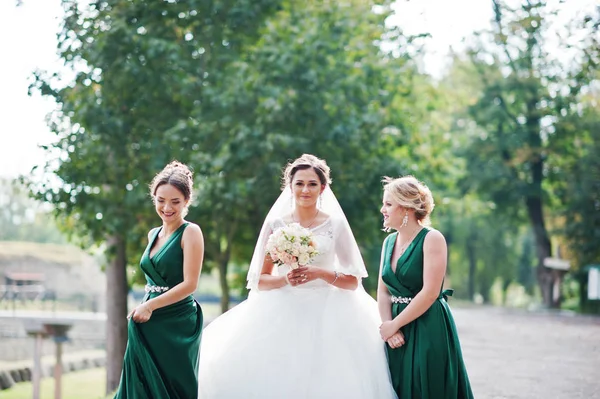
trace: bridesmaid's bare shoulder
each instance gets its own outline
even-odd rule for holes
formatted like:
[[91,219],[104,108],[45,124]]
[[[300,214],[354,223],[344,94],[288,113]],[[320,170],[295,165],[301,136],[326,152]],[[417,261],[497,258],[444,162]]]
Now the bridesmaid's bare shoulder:
[[433,248],[446,247],[446,241],[444,236],[439,230],[432,228],[425,228],[429,231],[426,234],[423,244],[425,248]]
[[202,231],[199,225],[195,223],[191,222],[187,222],[188,224],[185,229],[183,233],[183,237],[202,237]]

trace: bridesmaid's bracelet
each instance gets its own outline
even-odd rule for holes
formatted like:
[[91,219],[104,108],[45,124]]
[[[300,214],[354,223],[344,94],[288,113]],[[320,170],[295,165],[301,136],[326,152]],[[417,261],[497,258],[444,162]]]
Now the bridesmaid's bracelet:
[[336,271],[334,271],[335,278],[334,279],[331,283],[331,285],[335,285],[334,284],[338,278],[339,276],[338,272]]

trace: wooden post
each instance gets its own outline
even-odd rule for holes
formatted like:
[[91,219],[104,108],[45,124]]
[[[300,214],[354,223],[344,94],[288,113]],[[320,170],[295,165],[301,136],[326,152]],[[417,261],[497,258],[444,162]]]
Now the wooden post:
[[47,332],[54,340],[56,347],[56,363],[54,369],[54,378],[55,382],[54,399],[62,399],[62,350],[63,352],[62,344],[68,340],[67,331],[72,327],[73,321],[60,321],[55,319],[51,322],[45,322],[44,327]]
[[56,340],[56,362],[54,370],[55,389],[54,392],[54,399],[62,399],[62,394],[61,390],[62,386],[62,340]]
[[41,321],[36,319],[28,319],[24,321],[24,326],[27,334],[33,338],[34,342],[33,365],[31,378],[33,391],[32,399],[40,399],[40,386],[42,374],[41,362],[43,341],[48,335],[46,328],[43,326]]
[[42,347],[44,335],[40,332],[34,335],[34,363],[32,373],[33,399],[40,399],[40,392],[41,370],[41,363]]

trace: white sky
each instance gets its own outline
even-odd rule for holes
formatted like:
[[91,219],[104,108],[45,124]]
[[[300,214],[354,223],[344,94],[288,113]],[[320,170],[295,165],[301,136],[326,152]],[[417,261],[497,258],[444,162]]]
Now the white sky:
[[[0,51],[2,61],[0,65],[0,176],[13,177],[28,173],[33,166],[44,164],[44,153],[37,145],[51,143],[55,138],[45,124],[45,115],[53,108],[53,103],[36,95],[28,96],[27,91],[34,69],[60,70],[61,64],[56,54],[56,36],[62,15],[60,0],[23,0],[23,5],[16,7],[16,0],[0,0]],[[396,22],[408,33],[429,32],[432,36],[427,45],[428,54],[425,58],[424,67],[427,72],[436,75],[445,64],[444,57],[450,46],[460,47],[461,40],[475,30],[486,28],[492,15],[491,0],[400,0],[397,7],[398,15]],[[596,0],[569,0],[569,6],[593,4]]]
[[2,61],[0,65],[0,176],[15,177],[19,174],[26,174],[34,165],[43,163],[44,153],[37,145],[51,142],[54,138],[45,124],[45,116],[53,107],[53,103],[36,95],[31,97],[27,94],[32,72],[36,69],[56,69],[61,65],[56,54],[56,37],[62,12],[59,0],[25,0],[22,6],[16,8],[16,0],[0,0],[0,52]]

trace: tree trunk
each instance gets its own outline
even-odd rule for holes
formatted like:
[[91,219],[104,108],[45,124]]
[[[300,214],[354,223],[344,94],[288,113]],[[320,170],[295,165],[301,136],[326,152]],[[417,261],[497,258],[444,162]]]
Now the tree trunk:
[[229,258],[225,255],[218,265],[219,267],[219,279],[221,291],[221,298],[220,302],[221,306],[221,312],[224,313],[229,309],[230,300],[229,287],[227,279],[227,274]]
[[552,270],[544,266],[544,259],[551,256],[551,243],[545,225],[542,207],[542,202],[540,197],[528,197],[526,201],[529,216],[534,232],[536,247],[536,253],[538,262],[537,269],[537,279],[542,295],[543,302],[545,306],[555,308],[560,306],[560,300],[553,300],[553,290],[554,280]]
[[449,230],[445,235],[446,242],[447,248],[447,258],[446,275],[450,277],[451,271],[451,261],[450,263],[451,255],[451,251],[453,248],[454,241],[452,231],[451,224]]
[[468,294],[471,301],[475,300],[475,283],[476,261],[476,257],[475,244],[472,238],[473,237],[469,237],[466,244],[466,250],[469,264],[468,275]]
[[219,269],[219,278],[221,290],[221,311],[224,313],[229,310],[230,302],[230,291],[227,279],[228,265],[231,258],[231,251],[234,234],[237,230],[237,222],[227,224],[228,229],[226,236],[220,240],[220,249],[218,265]]
[[229,310],[230,300],[230,293],[228,281],[227,279],[228,267],[231,255],[231,242],[229,238],[225,242],[221,247],[221,249],[218,260],[219,273],[219,277],[221,292],[221,312],[224,313]]
[[[560,306],[560,299],[553,300],[553,292],[555,283],[552,271],[544,266],[544,259],[551,256],[551,244],[545,224],[543,209],[543,192],[542,184],[544,177],[544,159],[541,150],[543,146],[540,129],[541,115],[537,106],[541,100],[539,92],[534,88],[530,88],[529,98],[526,104],[528,116],[526,122],[527,142],[531,149],[539,152],[533,154],[529,161],[530,173],[530,183],[527,188],[526,203],[529,217],[533,228],[536,244],[536,252],[538,261],[537,270],[537,278],[541,291],[544,305],[551,308]],[[528,42],[529,63],[529,73],[533,75],[532,49],[530,47],[536,42]]]
[[507,306],[508,293],[508,289],[511,283],[511,280],[507,279],[505,279],[502,283],[502,296],[503,296],[502,300],[502,304],[505,306]]
[[107,373],[106,390],[108,394],[114,391],[118,386],[121,374],[124,354],[127,342],[127,303],[128,287],[126,273],[126,245],[124,237],[120,236],[115,236],[109,239],[109,250],[114,251],[112,260],[110,262],[106,271],[107,295],[107,322],[106,326],[107,356],[106,365]]

